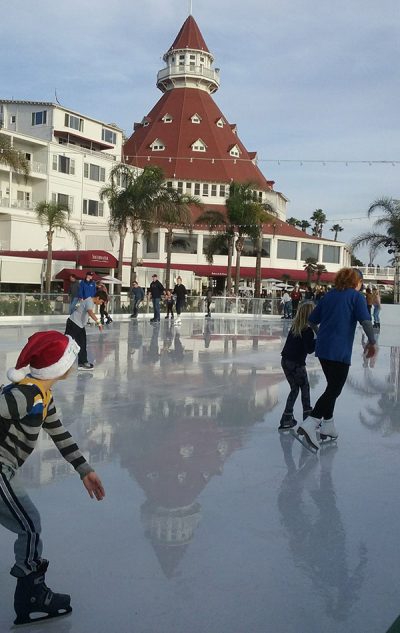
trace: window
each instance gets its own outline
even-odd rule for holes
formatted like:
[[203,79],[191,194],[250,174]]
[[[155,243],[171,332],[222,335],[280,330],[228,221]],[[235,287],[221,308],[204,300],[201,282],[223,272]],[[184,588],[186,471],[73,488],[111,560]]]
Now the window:
[[45,109],[44,111],[32,112],[32,126],[39,125],[46,125],[47,121],[47,112]]
[[84,177],[94,181],[100,182],[105,182],[105,168],[99,166],[94,164],[84,163]]
[[153,151],[161,151],[165,150],[165,146],[163,142],[159,139],[155,139],[150,145],[150,147],[152,150]]
[[332,246],[324,245],[323,248],[323,262],[328,263],[332,263],[339,264],[340,262],[340,247],[336,246]]
[[204,142],[200,139],[199,139],[193,143],[192,146],[191,145],[193,151],[205,152],[207,147]]
[[53,169],[61,173],[72,175],[75,175],[75,160],[70,158],[63,155],[53,155],[53,161],[52,165]]
[[196,112],[191,118],[192,123],[196,124],[200,124],[202,119],[201,120],[200,114],[199,116]]
[[226,195],[226,186],[224,185],[220,185],[220,197],[225,197]]
[[208,197],[209,193],[209,185],[207,184],[203,184],[203,196]]
[[217,186],[216,184],[212,184],[211,187],[211,195],[212,197],[216,197],[217,195]]
[[83,214],[90,216],[103,217],[104,203],[94,200],[83,199]]
[[13,124],[17,123],[16,122],[16,115],[11,115],[10,119],[10,123]]
[[[207,249],[210,242],[213,239],[212,236],[206,236],[206,234],[203,238],[203,254],[207,254]],[[226,244],[226,247],[221,247],[217,250],[214,251],[214,255],[227,255],[228,253],[228,248]]]
[[279,259],[283,259],[296,260],[297,256],[297,242],[293,241],[286,240],[282,240],[278,239],[277,258]]
[[173,189],[173,185],[172,181],[167,181],[166,186],[168,191],[171,191]]
[[73,197],[65,194],[57,193],[53,193],[52,196],[52,201],[53,203],[61,205],[66,208],[71,212],[72,212],[73,208]]
[[115,145],[116,143],[116,133],[113,131],[106,128],[102,128],[102,140],[107,143],[109,143]]
[[[242,256],[253,257],[257,257],[257,244],[250,238],[245,238],[244,242],[244,246],[242,252]],[[270,257],[270,239],[266,238],[268,239],[263,239],[262,246],[262,257]]]
[[258,195],[259,202],[262,202],[263,197],[263,193],[264,192],[260,191],[259,190]]
[[192,183],[190,182],[186,182],[186,191],[189,191],[190,192],[192,188]]
[[240,151],[238,146],[236,145],[230,149],[230,155],[234,157],[239,157],[241,152]]
[[190,235],[189,233],[179,234],[175,233],[172,243],[172,253],[178,253],[197,254],[197,235]]
[[183,182],[178,181],[177,184],[177,190],[179,194],[183,194]]
[[84,122],[82,118],[72,115],[65,113],[65,127],[67,127],[83,132],[83,130]]
[[310,243],[302,242],[301,245],[301,258],[304,262],[307,258],[314,258],[318,261],[319,245],[316,243]]
[[157,232],[153,232],[145,241],[145,252],[146,254],[151,253],[158,253],[159,247],[159,233]]
[[199,196],[200,194],[200,183],[195,183],[194,186],[194,194],[195,196]]
[[25,157],[27,161],[31,161],[32,155],[29,153],[25,153]]
[[173,121],[173,117],[169,114],[165,114],[162,118],[162,121],[165,123],[171,123]]
[[222,128],[224,127],[225,123],[225,121],[221,118],[219,118],[216,123],[217,127]]

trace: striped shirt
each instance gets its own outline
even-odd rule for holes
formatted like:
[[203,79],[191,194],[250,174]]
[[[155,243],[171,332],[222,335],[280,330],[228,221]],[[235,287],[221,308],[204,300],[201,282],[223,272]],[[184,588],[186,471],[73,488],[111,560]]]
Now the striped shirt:
[[3,388],[0,394],[0,463],[8,466],[15,470],[20,468],[35,448],[41,428],[46,431],[65,460],[69,462],[82,478],[93,470],[82,455],[70,434],[64,427],[57,413],[52,394],[50,390],[44,391],[39,380],[28,377],[18,383],[10,384]]

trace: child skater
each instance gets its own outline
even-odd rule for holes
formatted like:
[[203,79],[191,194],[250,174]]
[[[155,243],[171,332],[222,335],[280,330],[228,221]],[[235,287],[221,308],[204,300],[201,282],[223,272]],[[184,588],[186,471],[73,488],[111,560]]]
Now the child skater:
[[12,383],[4,387],[0,394],[0,524],[18,535],[14,547],[15,563],[10,573],[18,580],[14,596],[14,605],[16,616],[15,624],[24,624],[57,617],[71,612],[70,595],[54,593],[45,585],[45,575],[49,562],[42,557],[40,514],[25,491],[15,477],[16,473],[35,448],[41,428],[47,432],[62,455],[78,473],[91,498],[102,500],[105,494],[100,479],[82,455],[70,434],[63,426],[56,410],[51,389],[56,382],[67,377],[79,351],[79,347],[72,338],[55,331],[46,331],[33,334],[21,352],[15,367],[6,373]]
[[286,403],[285,409],[280,422],[279,430],[283,431],[288,430],[296,426],[297,422],[294,418],[293,413],[293,409],[300,389],[301,395],[303,411],[303,421],[309,415],[312,409],[310,401],[310,390],[306,368],[306,355],[314,352],[315,348],[315,343],[314,332],[308,324],[308,319],[315,306],[312,302],[303,302],[299,307],[281,354],[282,356],[281,365],[291,390]]
[[167,309],[167,313],[165,318],[168,319],[171,314],[172,321],[174,318],[174,314],[173,310],[174,302],[174,298],[170,289],[165,292],[165,300]]

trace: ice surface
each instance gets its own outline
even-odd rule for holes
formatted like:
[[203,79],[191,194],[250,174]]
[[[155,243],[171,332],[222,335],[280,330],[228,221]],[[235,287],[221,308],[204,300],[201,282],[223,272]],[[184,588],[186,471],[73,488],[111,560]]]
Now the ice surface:
[[[93,373],[77,374],[54,388],[56,403],[62,410],[64,422],[103,481],[107,495],[102,504],[89,499],[79,480],[45,435],[20,474],[41,513],[45,554],[51,561],[47,581],[54,590],[72,593],[72,616],[23,630],[52,633],[300,633],[383,633],[400,611],[400,512],[399,507],[400,421],[399,388],[400,328],[385,324],[383,309],[379,356],[369,367],[364,364],[361,345],[362,330],[357,330],[350,376],[335,410],[339,441],[324,447],[316,458],[291,437],[276,431],[288,391],[280,366],[280,352],[288,325],[276,320],[206,320],[187,317],[179,328],[165,321],[155,329],[147,322],[115,322],[102,335],[93,328],[88,329],[89,359],[96,359]],[[0,631],[9,631],[14,617],[12,602],[14,581],[8,573],[13,561],[13,536],[0,526]],[[34,327],[0,327],[0,377],[11,366]],[[325,384],[314,356],[308,361],[313,403]],[[295,408],[300,420],[300,398]]]

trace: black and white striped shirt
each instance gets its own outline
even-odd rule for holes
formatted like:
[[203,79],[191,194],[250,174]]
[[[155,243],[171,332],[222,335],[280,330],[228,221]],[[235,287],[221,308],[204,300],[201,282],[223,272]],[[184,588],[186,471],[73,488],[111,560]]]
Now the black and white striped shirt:
[[0,394],[0,464],[5,464],[15,470],[22,466],[34,449],[37,442],[41,427],[46,431],[65,460],[69,462],[82,478],[93,470],[84,458],[69,432],[64,427],[57,413],[52,394],[50,390],[46,392],[40,388],[40,381],[27,377],[21,382],[9,385],[3,388]]

